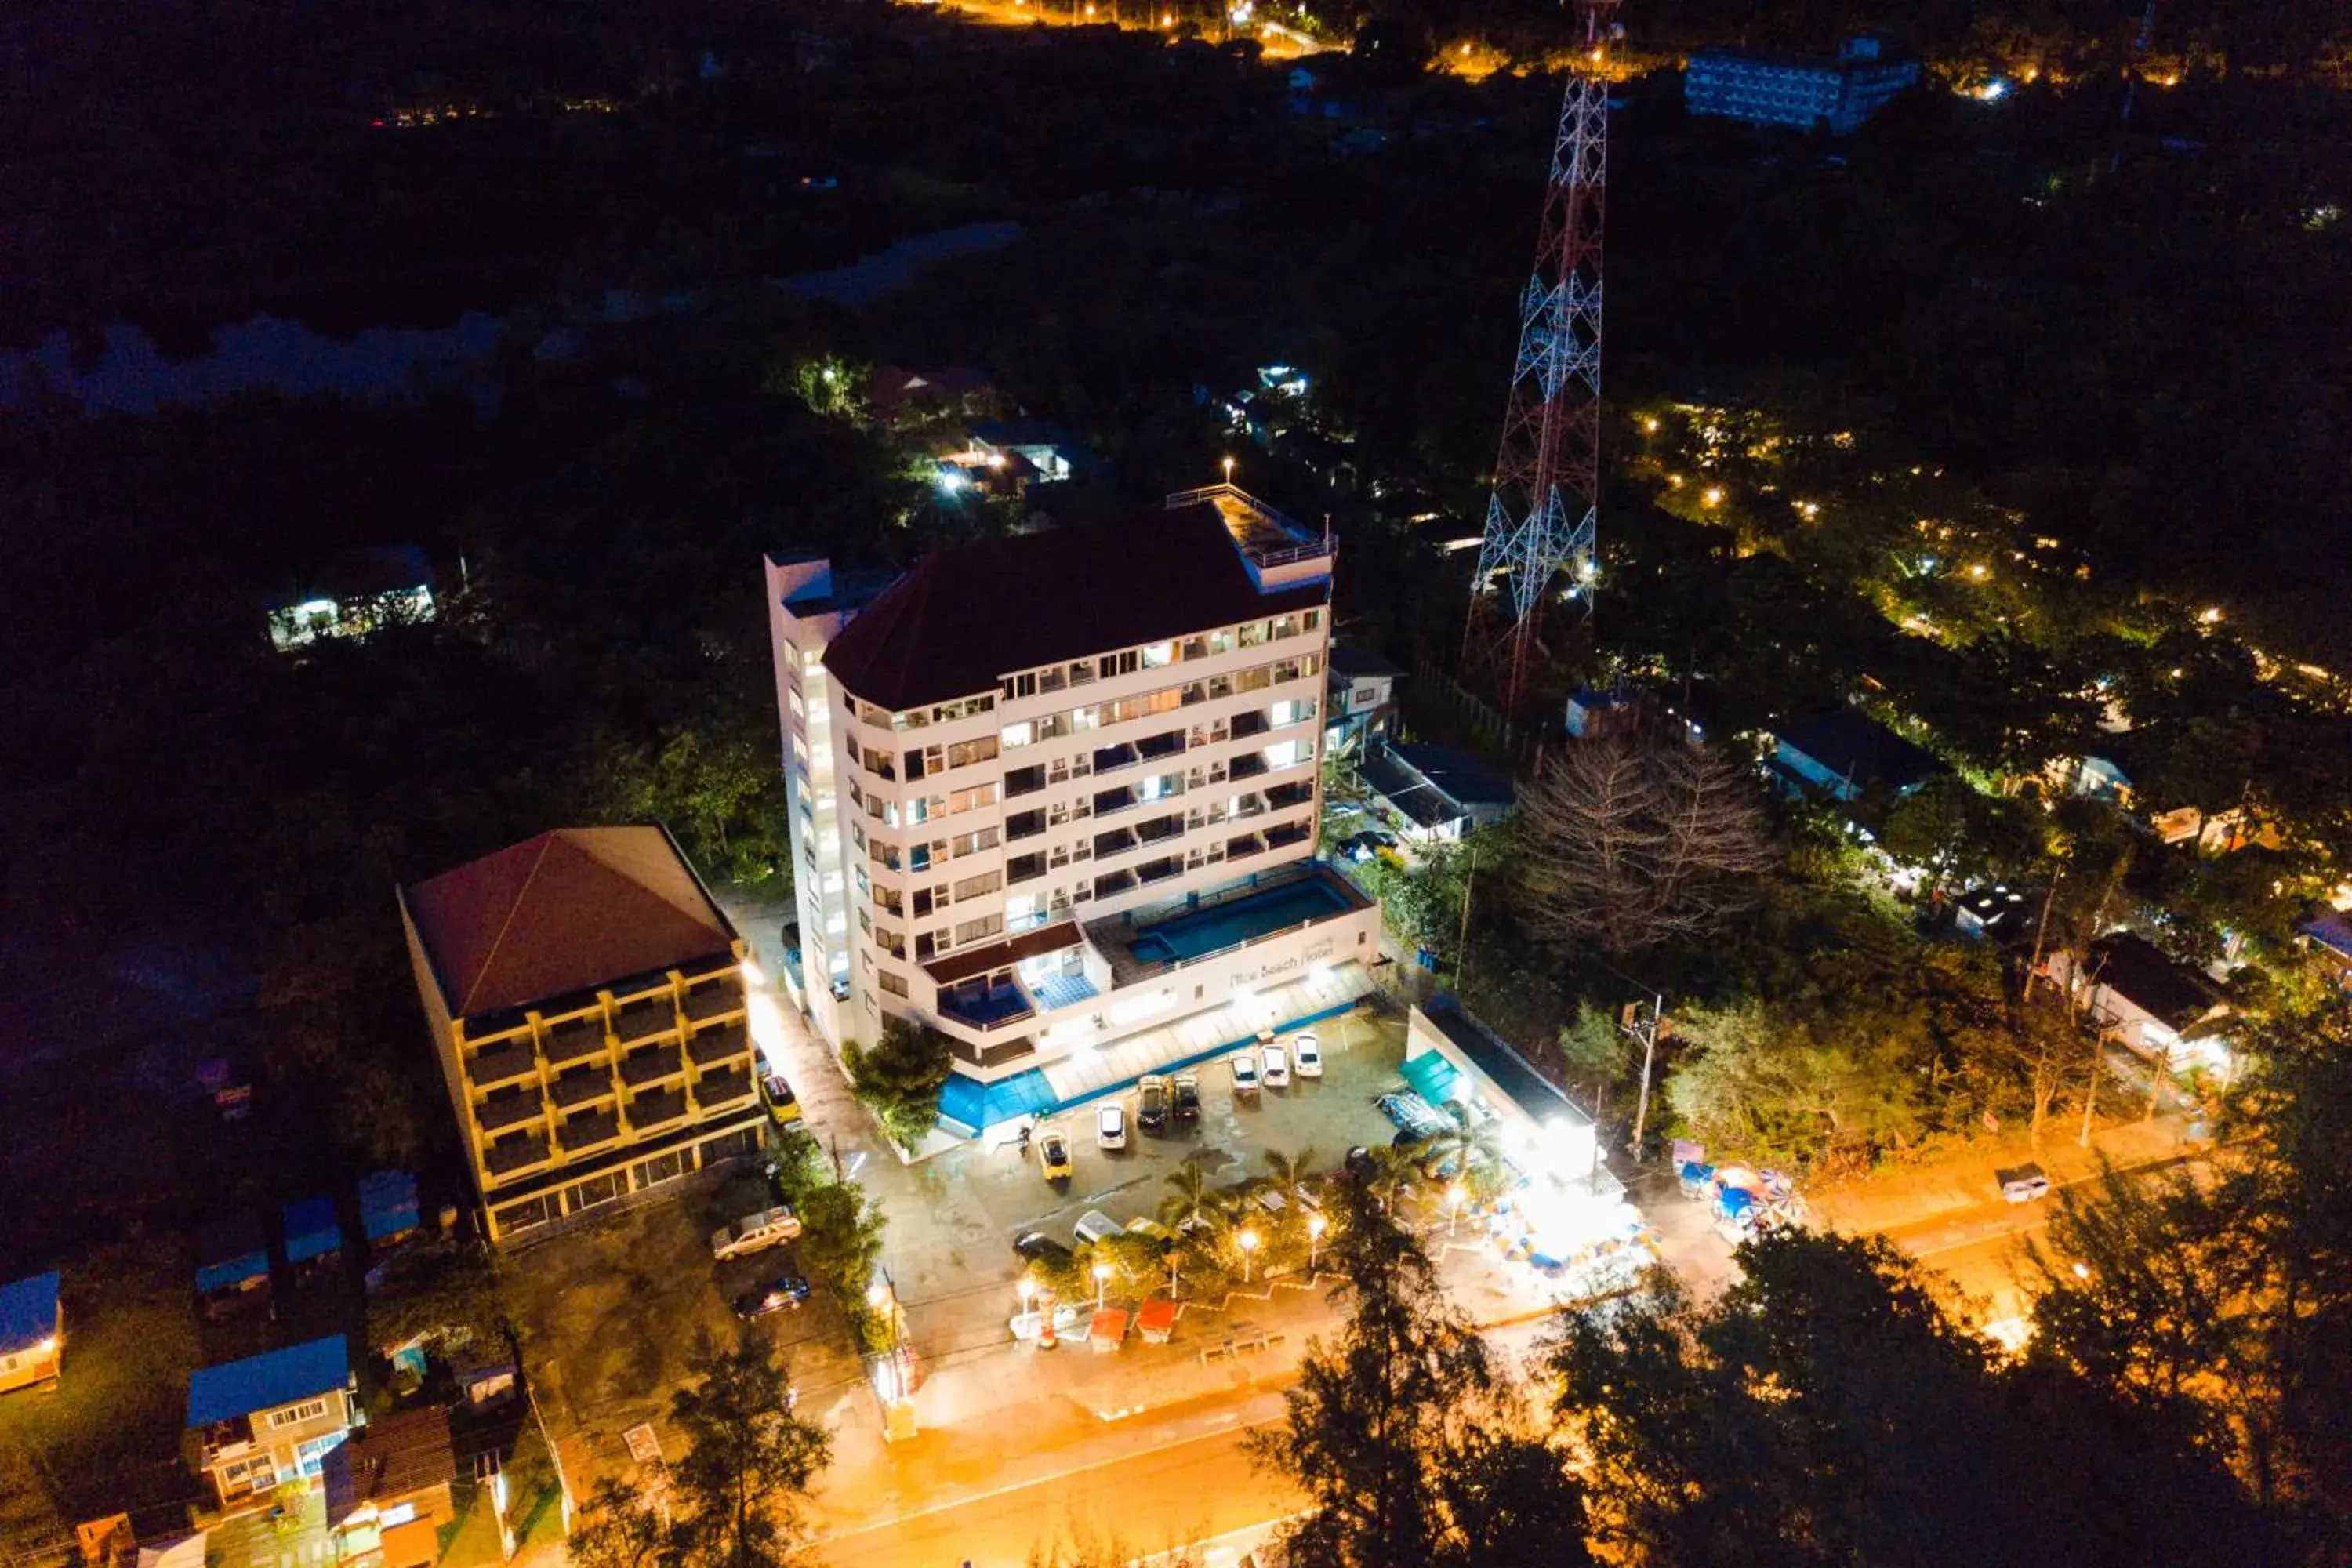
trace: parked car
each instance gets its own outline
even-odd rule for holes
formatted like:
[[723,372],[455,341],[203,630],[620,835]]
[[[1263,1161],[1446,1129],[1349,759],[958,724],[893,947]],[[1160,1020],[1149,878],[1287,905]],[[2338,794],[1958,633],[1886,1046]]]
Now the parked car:
[[2005,1201],[2011,1204],[2030,1203],[2048,1196],[2053,1186],[2045,1172],[2037,1163],[2027,1164],[1997,1170],[1995,1175]]
[[1259,1064],[1256,1053],[1253,1048],[1245,1047],[1234,1053],[1229,1060],[1234,1089],[1236,1095],[1256,1092],[1259,1087]]
[[1304,1032],[1294,1037],[1292,1047],[1295,1058],[1295,1069],[1299,1077],[1307,1079],[1320,1079],[1323,1075],[1323,1061],[1317,1037],[1313,1032]]
[[1160,1075],[1146,1075],[1139,1080],[1139,1108],[1137,1119],[1139,1126],[1146,1132],[1156,1132],[1165,1129],[1169,1115],[1169,1080]]
[[714,1232],[709,1241],[714,1258],[720,1260],[747,1256],[796,1238],[801,1233],[801,1223],[789,1207],[777,1206],[754,1213]]
[[762,1098],[773,1121],[780,1126],[787,1126],[803,1121],[803,1111],[786,1079],[780,1074],[771,1072],[761,1078]]
[[1148,1216],[1139,1216],[1128,1222],[1126,1229],[1129,1234],[1147,1237],[1160,1243],[1163,1249],[1173,1243],[1174,1236],[1168,1226]]
[[1123,1106],[1115,1100],[1098,1103],[1095,1115],[1097,1144],[1099,1148],[1108,1151],[1124,1151],[1128,1144],[1126,1113]]
[[1268,1043],[1260,1047],[1263,1062],[1263,1081],[1269,1088],[1286,1089],[1290,1082],[1290,1070],[1287,1052],[1281,1044]]
[[735,1314],[741,1319],[751,1320],[781,1310],[800,1308],[810,1295],[810,1286],[803,1277],[787,1273],[764,1285],[737,1296],[732,1304]]
[[1123,1227],[1118,1222],[1097,1210],[1089,1209],[1084,1213],[1074,1227],[1075,1237],[1080,1242],[1098,1245],[1110,1237],[1123,1233]]
[[1185,1072],[1175,1075],[1172,1084],[1171,1112],[1176,1122],[1195,1122],[1199,1120],[1201,1108],[1199,1079],[1196,1073]]
[[1042,1262],[1053,1267],[1066,1267],[1074,1256],[1069,1247],[1042,1231],[1029,1231],[1015,1238],[1014,1248],[1017,1256],[1028,1262]]
[[1067,1136],[1059,1128],[1048,1128],[1036,1139],[1044,1177],[1050,1182],[1066,1180],[1073,1175],[1073,1167]]

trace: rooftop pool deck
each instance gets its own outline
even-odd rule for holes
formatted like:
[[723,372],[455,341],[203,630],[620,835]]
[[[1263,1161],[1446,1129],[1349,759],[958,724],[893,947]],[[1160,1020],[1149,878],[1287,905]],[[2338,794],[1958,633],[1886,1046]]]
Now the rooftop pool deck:
[[1257,885],[1255,879],[1205,897],[1198,905],[1179,908],[1133,924],[1122,916],[1101,922],[1090,933],[1097,947],[1111,958],[1118,981],[1188,963],[1311,923],[1342,916],[1367,906],[1368,900],[1327,868],[1310,863],[1308,870]]

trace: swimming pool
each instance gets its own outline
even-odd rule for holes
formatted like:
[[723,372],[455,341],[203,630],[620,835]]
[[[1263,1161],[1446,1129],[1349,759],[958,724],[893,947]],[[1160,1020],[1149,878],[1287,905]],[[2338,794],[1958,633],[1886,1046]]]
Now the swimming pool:
[[1345,895],[1318,878],[1299,881],[1233,900],[1219,906],[1176,915],[1139,933],[1129,945],[1136,959],[1148,963],[1184,963],[1311,921],[1346,912],[1351,907]]

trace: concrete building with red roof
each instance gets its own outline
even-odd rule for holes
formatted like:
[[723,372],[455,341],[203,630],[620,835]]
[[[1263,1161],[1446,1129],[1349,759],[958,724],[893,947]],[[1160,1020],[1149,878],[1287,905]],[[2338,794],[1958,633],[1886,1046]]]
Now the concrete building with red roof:
[[556,829],[396,892],[413,967],[492,1237],[501,1242],[536,1235],[585,1214],[759,1154],[766,1135],[743,992],[744,944],[666,830],[647,826]]

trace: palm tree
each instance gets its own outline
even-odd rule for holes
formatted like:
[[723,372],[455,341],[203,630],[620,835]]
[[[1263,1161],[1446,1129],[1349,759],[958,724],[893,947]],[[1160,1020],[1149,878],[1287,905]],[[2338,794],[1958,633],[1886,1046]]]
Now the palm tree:
[[1310,1147],[1301,1149],[1296,1156],[1286,1156],[1274,1150],[1264,1151],[1263,1157],[1271,1173],[1265,1184],[1283,1195],[1287,1205],[1298,1206],[1301,1189],[1313,1178],[1316,1152]]
[[1504,1160],[1495,1124],[1491,1120],[1474,1123],[1465,1118],[1462,1120],[1448,1119],[1447,1124],[1415,1151],[1427,1170],[1445,1172],[1444,1179],[1459,1182],[1469,1191],[1481,1196],[1492,1196],[1500,1186]]
[[1372,1150],[1374,1167],[1364,1179],[1365,1189],[1385,1211],[1423,1182],[1419,1148],[1388,1145]]
[[1159,1214],[1162,1222],[1181,1233],[1190,1227],[1206,1226],[1214,1234],[1222,1231],[1230,1221],[1231,1200],[1211,1183],[1199,1155],[1187,1158],[1173,1173],[1165,1178],[1165,1184],[1172,1190],[1160,1204]]

